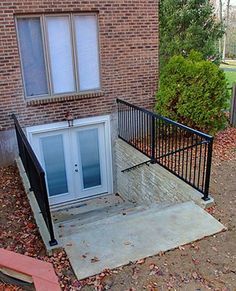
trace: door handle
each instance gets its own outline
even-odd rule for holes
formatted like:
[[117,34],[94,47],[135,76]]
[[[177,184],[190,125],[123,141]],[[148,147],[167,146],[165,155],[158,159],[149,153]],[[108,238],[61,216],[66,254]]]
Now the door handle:
[[75,169],[75,172],[78,172],[78,169]]

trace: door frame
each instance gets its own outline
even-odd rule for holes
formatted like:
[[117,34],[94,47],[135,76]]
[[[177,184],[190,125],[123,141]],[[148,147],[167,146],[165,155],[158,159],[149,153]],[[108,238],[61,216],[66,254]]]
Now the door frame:
[[[72,129],[86,126],[91,125],[95,125],[102,124],[104,125],[105,147],[106,158],[107,180],[107,190],[106,194],[113,194],[113,176],[112,155],[111,140],[110,115],[103,115],[105,116],[100,116],[78,119],[74,120]],[[35,134],[45,133],[49,133],[55,131],[66,129],[68,129],[68,121],[64,121],[60,122],[57,122],[40,125],[32,126],[26,128],[26,134],[30,144],[31,144],[34,150],[34,144],[33,140]],[[74,201],[72,199],[66,202],[54,203],[49,196],[49,201],[52,206],[61,204],[70,203]],[[37,158],[41,164],[40,157]],[[35,151],[36,156],[39,154]],[[93,195],[96,197],[99,195]],[[105,194],[104,192],[100,195]],[[92,196],[88,198],[89,200]],[[79,199],[74,199],[77,200]]]

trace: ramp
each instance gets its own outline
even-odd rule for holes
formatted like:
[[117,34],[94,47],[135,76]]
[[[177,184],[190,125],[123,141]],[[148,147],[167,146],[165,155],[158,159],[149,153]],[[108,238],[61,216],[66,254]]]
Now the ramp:
[[121,214],[106,218],[84,225],[76,227],[76,221],[73,221],[73,225],[65,224],[60,229],[60,237],[67,253],[71,264],[78,279],[82,279],[99,273],[106,269],[110,269],[115,268],[146,257],[152,256],[161,252],[173,249],[177,247],[217,233],[225,229],[223,225],[201,208],[192,202],[186,202],[159,209],[158,205],[150,208],[131,212],[126,215]]

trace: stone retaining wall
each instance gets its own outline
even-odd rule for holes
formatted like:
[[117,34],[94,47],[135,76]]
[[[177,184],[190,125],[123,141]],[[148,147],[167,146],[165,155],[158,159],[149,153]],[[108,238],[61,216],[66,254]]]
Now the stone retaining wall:
[[115,146],[116,175],[117,179],[117,192],[122,195],[125,199],[143,204],[149,205],[153,203],[160,203],[164,202],[171,203],[177,203],[191,200],[200,206],[205,208],[212,204],[212,199],[207,203],[200,198],[204,195],[199,192],[181,180],[159,165],[155,164],[143,165],[128,172],[120,172],[123,170],[148,160],[148,158],[144,155],[120,139],[117,139]]

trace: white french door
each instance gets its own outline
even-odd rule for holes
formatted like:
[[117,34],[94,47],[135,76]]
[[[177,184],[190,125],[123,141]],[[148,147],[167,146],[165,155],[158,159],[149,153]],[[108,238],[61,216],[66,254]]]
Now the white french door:
[[77,128],[73,129],[72,134],[72,142],[74,162],[74,180],[76,185],[77,193],[78,198],[82,198],[87,197],[101,193],[107,192],[107,180],[106,157],[106,152],[105,141],[104,128],[102,124],[99,125],[85,126],[81,128]]
[[83,198],[85,198],[111,191],[111,173],[110,160],[108,136],[107,136],[104,123],[84,125],[61,129],[56,129],[44,132],[38,132],[33,130],[30,135],[30,141],[45,171],[46,177],[46,182],[49,196],[50,204],[56,204]]

